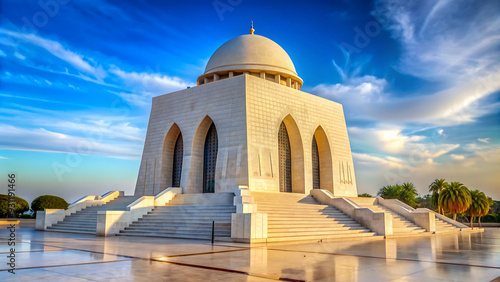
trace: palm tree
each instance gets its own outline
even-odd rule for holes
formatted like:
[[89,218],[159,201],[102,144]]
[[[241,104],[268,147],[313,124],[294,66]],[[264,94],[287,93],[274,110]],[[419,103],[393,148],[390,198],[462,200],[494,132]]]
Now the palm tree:
[[418,193],[413,183],[409,182],[406,182],[400,186],[400,194],[398,198],[398,199],[407,204],[413,207],[417,206],[416,205],[416,198],[418,195]]
[[446,179],[435,179],[434,182],[429,185],[429,191],[433,193],[433,202],[437,207],[438,205],[438,213],[444,214],[443,213],[442,208],[439,204],[438,198],[439,200],[439,195],[449,184],[444,180]]
[[462,183],[458,182],[451,182],[440,194],[438,204],[444,209],[442,210],[448,211],[453,214],[453,220],[456,220],[456,214],[463,212],[467,210],[471,204],[471,195],[468,189]]
[[470,225],[473,229],[473,225],[474,217],[477,217],[482,216],[486,209],[486,213],[488,212],[489,208],[489,204],[488,199],[484,193],[477,190],[472,190],[474,191],[470,191],[471,201],[471,203],[469,207],[466,211],[465,213],[471,217]]
[[478,222],[480,227],[482,227],[481,224],[481,217],[487,215],[489,212],[491,208],[491,207],[494,203],[493,199],[491,197],[487,197],[488,205],[489,206],[485,207],[484,208],[478,216]]

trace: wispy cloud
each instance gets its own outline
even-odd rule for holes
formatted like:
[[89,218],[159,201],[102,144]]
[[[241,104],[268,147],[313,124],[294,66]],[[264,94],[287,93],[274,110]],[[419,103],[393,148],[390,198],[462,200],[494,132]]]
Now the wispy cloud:
[[116,158],[124,158],[137,159],[140,155],[140,145],[135,146],[128,144],[105,143],[94,136],[88,137],[79,137],[40,128],[31,129],[21,128],[9,125],[0,124],[0,135],[2,135],[0,142],[0,147],[3,149],[65,153],[88,155],[101,155]]
[[[18,51],[13,51],[13,57],[24,60],[23,64],[31,68],[45,72],[65,75],[85,81],[108,87],[106,92],[114,94],[134,106],[144,107],[150,104],[152,96],[163,94],[186,88],[194,83],[189,83],[180,78],[156,72],[149,68],[141,72],[124,70],[128,68],[115,63],[120,63],[115,58],[111,59],[101,55],[98,59],[81,51],[76,51],[67,44],[43,37],[35,34],[0,28],[0,33],[8,37],[0,43],[15,50],[20,48],[12,42],[16,40],[46,50],[54,57],[68,64],[67,68],[62,68],[56,61],[50,60],[36,52],[28,52],[22,56]],[[7,74],[1,74],[7,79],[33,85],[34,84],[47,87],[55,87],[44,79],[37,79],[31,76]],[[69,88],[82,92],[81,86],[70,83],[63,86]],[[33,60],[42,60],[44,63],[34,63]],[[107,64],[108,60],[116,64]]]
[[21,40],[27,43],[30,43],[36,46],[40,47],[44,49],[56,57],[64,61],[79,70],[92,75],[96,78],[102,80],[106,76],[106,72],[100,66],[96,66],[91,64],[92,61],[87,59],[82,55],[74,52],[65,47],[60,43],[56,41],[43,38],[37,35],[30,33],[23,33],[5,29],[0,27],[0,34],[6,35],[11,37],[17,40]]
[[109,70],[111,73],[121,78],[124,83],[133,90],[138,90],[144,94],[156,95],[163,94],[187,88],[188,84],[184,81],[177,77],[173,77],[157,73],[140,72],[130,71],[132,72],[125,71],[116,66],[111,66]]
[[451,154],[450,156],[453,160],[457,160],[460,161],[465,159],[465,156],[461,155],[459,155]]
[[377,164],[392,168],[406,168],[406,165],[403,164],[404,161],[400,159],[394,157],[390,157],[388,156],[384,158],[374,156],[367,154],[353,153],[353,158],[355,162],[361,165],[368,165]]
[[[323,97],[342,103],[350,118],[400,125],[410,124],[423,124],[435,126],[450,126],[474,122],[480,117],[500,110],[500,102],[488,100],[491,95],[500,92],[500,57],[498,53],[500,46],[500,19],[494,11],[500,9],[500,3],[487,2],[480,5],[473,5],[467,2],[443,1],[414,4],[405,1],[387,0],[377,1],[373,14],[401,45],[403,51],[395,68],[400,72],[439,83],[444,86],[438,91],[417,91],[412,95],[401,96],[391,91],[390,85],[386,79],[370,75],[361,75],[363,68],[367,61],[366,57],[354,59],[347,53],[344,66],[334,61],[335,68],[342,79],[342,83],[334,84],[321,84],[311,88],[311,92]],[[459,22],[464,23],[472,22],[475,24],[455,24]]]
[[480,142],[485,143],[489,143],[489,139],[491,138],[478,138],[477,140]]
[[494,1],[482,3],[478,5],[469,1],[438,1],[415,3],[393,0],[377,1],[373,14],[393,36],[401,42],[404,53],[396,68],[402,72],[431,80],[454,80],[479,76],[498,71],[498,63],[500,59],[495,55],[500,43],[500,19],[497,12],[500,8],[500,4]]
[[311,93],[342,103],[346,109],[347,114],[355,118],[402,125],[410,123],[430,124],[436,126],[450,126],[473,122],[479,117],[497,111],[500,107],[500,103],[496,102],[490,103],[483,101],[485,97],[500,90],[500,71],[480,80],[468,81],[442,91],[425,95],[412,96],[399,98],[386,89],[387,82],[383,79],[379,79],[372,76],[363,76],[356,79],[349,79],[346,83],[338,84],[321,84],[310,89]]

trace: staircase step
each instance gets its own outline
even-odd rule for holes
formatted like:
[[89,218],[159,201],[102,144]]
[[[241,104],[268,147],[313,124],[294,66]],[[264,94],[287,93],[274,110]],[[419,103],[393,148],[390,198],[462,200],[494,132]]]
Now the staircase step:
[[315,226],[314,228],[304,227],[268,227],[268,233],[290,232],[308,232],[312,230],[317,231],[329,231],[333,232],[341,230],[369,230],[364,227],[360,226],[350,227],[346,227],[340,226],[334,227],[326,226],[326,227],[322,225],[323,226]]
[[[283,221],[281,222],[271,222],[273,223],[268,222],[268,229],[277,228],[313,228],[319,225],[316,223],[312,223],[306,222],[296,223]],[[337,227],[343,227],[347,228],[352,227],[361,227],[361,224],[360,224],[356,222],[348,223],[341,223],[327,222],[325,223],[321,223],[321,226],[328,227],[336,228]]]
[[54,226],[50,226],[46,228],[49,230],[60,231],[60,230],[77,231],[86,232],[95,234],[96,233],[96,229],[87,228],[79,227],[64,227]]
[[328,239],[353,238],[355,238],[372,237],[377,235],[373,232],[365,232],[367,233],[346,234],[342,234],[320,235],[298,236],[289,236],[270,238],[267,239],[267,242],[273,242],[294,241],[316,240]]
[[[166,233],[166,234],[161,233],[149,232],[143,232],[139,234],[135,233],[119,233],[115,235],[120,236],[128,236],[147,237],[151,237],[170,238],[189,239],[210,240],[211,236],[210,237],[206,236],[198,236],[190,234],[191,235],[174,234],[170,234]],[[218,241],[227,241],[229,237],[215,237],[214,239]]]
[[268,238],[280,237],[295,236],[307,236],[328,235],[347,235],[363,233],[369,233],[371,232],[365,229],[366,230],[339,230],[334,232],[328,231],[315,231],[293,232],[282,232],[274,233],[276,232],[268,233]]
[[319,209],[332,208],[331,206],[318,204],[312,204],[292,203],[272,203],[256,202],[259,208],[260,207],[274,208],[293,209],[301,208],[308,209]]
[[[194,231],[207,232],[211,232],[212,229],[211,226],[173,226],[169,225],[167,226],[148,226],[147,229],[149,230],[180,231]],[[228,226],[221,227],[219,226],[215,226],[215,232],[219,232],[224,231],[222,232],[230,231],[232,227]],[[131,226],[125,228],[125,230],[144,230],[144,226],[131,225]]]
[[334,217],[330,216],[322,216],[318,215],[310,216],[304,215],[306,216],[292,216],[278,215],[268,214],[268,222],[271,221],[279,221],[277,220],[285,221],[298,222],[303,221],[316,222],[337,222],[335,221],[343,222],[347,221],[351,222],[356,221],[348,216],[338,216]]
[[[182,222],[174,223],[170,222],[142,221],[135,221],[129,226],[140,226],[146,228],[150,227],[167,226],[177,226],[194,227],[192,228],[201,227],[212,228],[212,222],[195,223],[189,222]],[[215,225],[217,227],[227,227],[231,228],[231,222],[223,223],[216,222]]]

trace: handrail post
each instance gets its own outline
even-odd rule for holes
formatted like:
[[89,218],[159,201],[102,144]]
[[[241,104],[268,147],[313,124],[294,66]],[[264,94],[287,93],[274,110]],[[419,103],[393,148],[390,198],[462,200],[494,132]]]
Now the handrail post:
[[215,221],[212,221],[212,234],[211,239],[213,245],[214,242],[214,235]]

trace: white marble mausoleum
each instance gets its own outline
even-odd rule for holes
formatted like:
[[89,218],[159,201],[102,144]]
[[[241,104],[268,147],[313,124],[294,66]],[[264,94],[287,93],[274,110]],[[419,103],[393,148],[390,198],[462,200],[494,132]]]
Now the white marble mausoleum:
[[341,104],[307,93],[300,90],[303,83],[286,51],[273,41],[252,32],[229,40],[217,49],[209,60],[204,73],[198,79],[198,86],[154,97],[139,174],[134,195],[154,195],[169,187],[181,187],[184,194],[231,192],[235,185],[245,185],[252,191],[260,191],[309,194],[311,189],[322,189],[330,191],[336,196],[357,196],[355,176],[343,109]]

